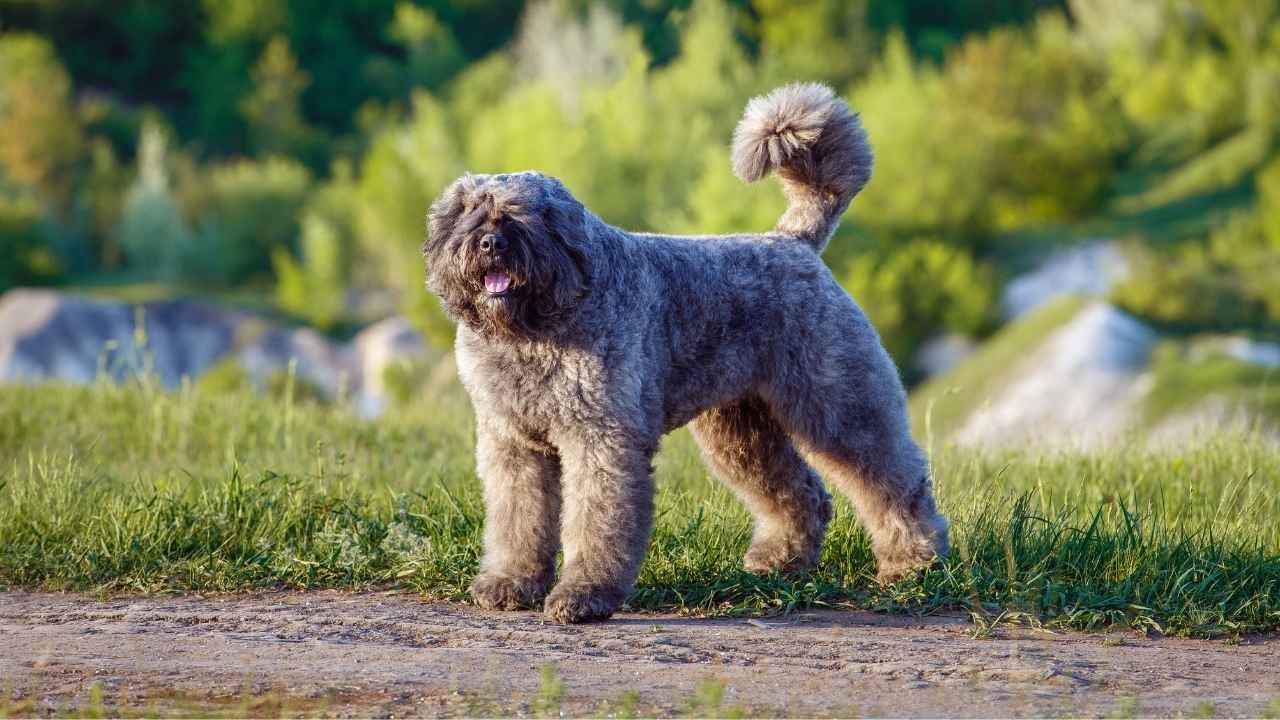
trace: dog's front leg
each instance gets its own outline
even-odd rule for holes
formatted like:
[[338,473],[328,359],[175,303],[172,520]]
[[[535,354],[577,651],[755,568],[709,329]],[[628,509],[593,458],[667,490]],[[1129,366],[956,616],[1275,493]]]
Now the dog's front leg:
[[570,440],[560,449],[563,462],[563,515],[561,539],[564,550],[564,565],[560,579],[545,601],[545,613],[552,620],[571,623],[606,619],[622,605],[633,585],[648,543],[653,514],[653,487],[651,461],[654,449],[646,444],[619,442],[616,437],[579,437]]
[[509,430],[502,422],[482,418],[478,424],[477,451],[477,470],[483,481],[485,500],[484,553],[479,572],[469,591],[477,604],[487,609],[512,609],[537,606],[554,580],[555,556],[559,546],[560,480],[560,462],[549,447],[543,449]]

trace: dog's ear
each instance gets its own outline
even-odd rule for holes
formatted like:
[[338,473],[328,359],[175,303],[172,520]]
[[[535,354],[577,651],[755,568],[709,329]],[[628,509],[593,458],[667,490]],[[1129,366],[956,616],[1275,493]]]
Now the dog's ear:
[[449,237],[458,219],[464,211],[464,199],[475,189],[476,181],[472,175],[464,175],[445,189],[432,204],[428,213],[427,235],[421,248],[423,254],[428,255]]
[[561,314],[578,303],[589,294],[592,280],[592,268],[585,208],[558,179],[541,175],[542,196],[537,221],[541,226],[541,232],[554,246],[554,251],[545,254],[542,259],[555,279],[539,302],[541,314],[548,316]]
[[546,177],[546,192],[543,219],[549,233],[553,235],[572,252],[585,253],[586,235],[586,225],[585,208],[568,190],[561,181],[553,177]]

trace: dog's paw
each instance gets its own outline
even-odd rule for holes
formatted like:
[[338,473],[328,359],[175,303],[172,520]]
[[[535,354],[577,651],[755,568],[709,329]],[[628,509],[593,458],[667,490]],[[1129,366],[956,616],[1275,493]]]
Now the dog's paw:
[[612,588],[585,585],[558,586],[547,596],[544,606],[544,613],[547,618],[557,623],[579,623],[606,620],[622,605],[623,594]]
[[877,581],[884,587],[910,576],[941,564],[947,555],[949,548],[949,534],[946,520],[935,514],[929,521],[920,523],[913,541],[874,548],[878,565]]
[[888,586],[894,583],[925,571],[941,563],[942,559],[935,555],[930,557],[902,558],[887,562],[881,558],[878,562],[877,582],[882,586]]
[[787,542],[782,540],[754,541],[743,559],[744,569],[754,574],[789,573],[799,573],[810,569],[816,562],[820,545],[809,549],[799,542]]
[[473,580],[469,591],[476,604],[482,608],[493,610],[509,610],[535,608],[546,591],[546,582],[534,579],[521,579],[490,573],[482,573]]

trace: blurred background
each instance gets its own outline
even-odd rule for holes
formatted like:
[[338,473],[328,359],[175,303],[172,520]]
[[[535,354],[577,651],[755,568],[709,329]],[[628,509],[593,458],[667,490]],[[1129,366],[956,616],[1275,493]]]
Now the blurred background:
[[84,381],[150,372],[170,386],[275,388],[283,371],[317,402],[353,401],[368,416],[447,385],[451,328],[422,286],[421,244],[428,204],[458,174],[535,168],[557,176],[604,220],[629,229],[705,233],[770,229],[785,205],[773,180],[746,187],[731,175],[727,147],[747,98],[793,79],[829,82],[861,112],[876,153],[876,169],[824,258],[873,319],[912,390],[917,432],[962,442],[993,443],[1065,435],[1089,444],[1132,432],[1177,441],[1206,424],[1274,428],[1280,407],[1280,234],[1280,9],[1272,0],[850,0],[739,0],[571,2],[357,0],[0,0],[0,293],[0,379]]

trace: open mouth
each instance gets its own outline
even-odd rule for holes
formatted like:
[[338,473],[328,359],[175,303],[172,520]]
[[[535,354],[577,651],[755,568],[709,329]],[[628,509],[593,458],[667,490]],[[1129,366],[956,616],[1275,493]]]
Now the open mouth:
[[508,290],[511,284],[511,277],[504,271],[499,270],[486,273],[484,280],[485,289],[489,295],[502,295]]

